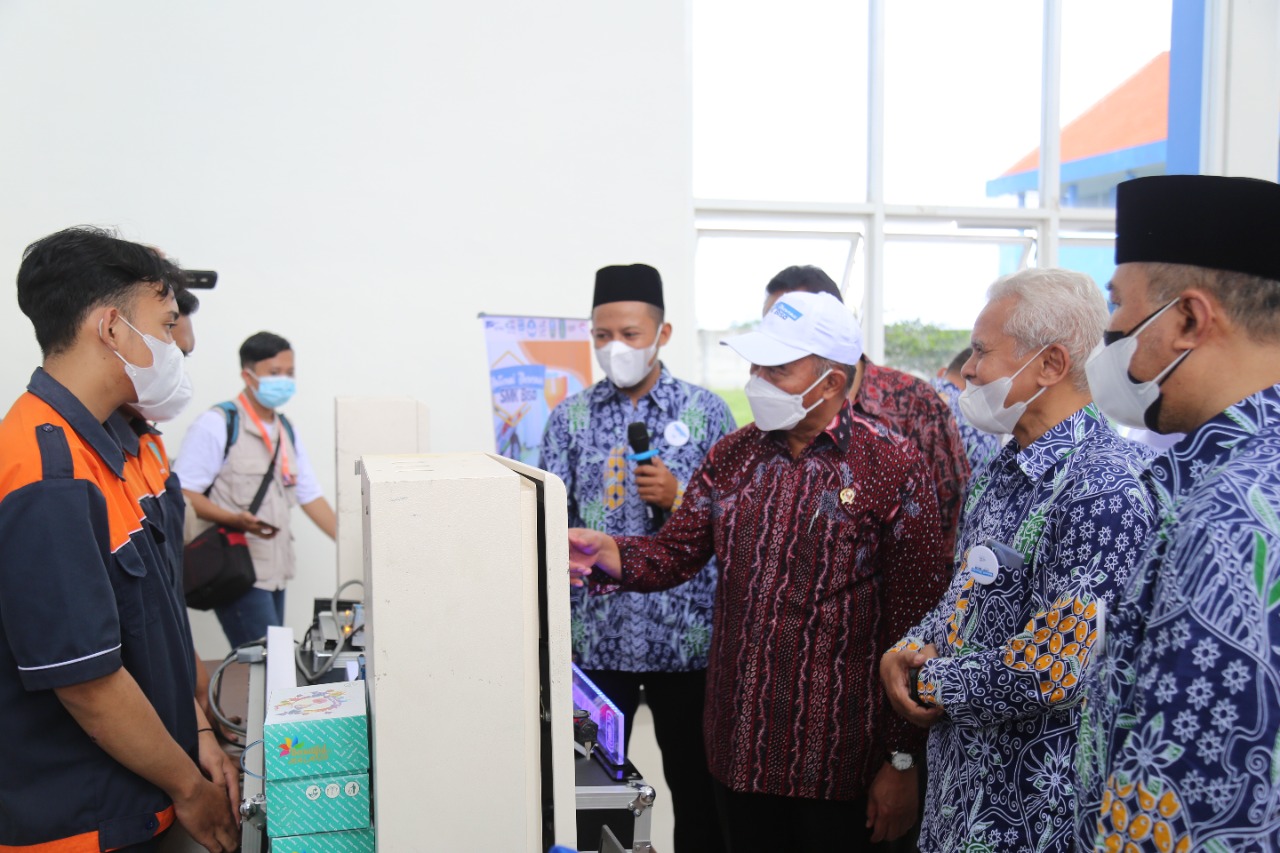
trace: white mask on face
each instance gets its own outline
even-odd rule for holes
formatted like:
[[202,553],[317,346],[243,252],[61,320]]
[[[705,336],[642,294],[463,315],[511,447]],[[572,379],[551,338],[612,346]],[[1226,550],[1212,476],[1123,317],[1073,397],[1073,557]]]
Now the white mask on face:
[[598,363],[610,381],[620,389],[632,388],[640,384],[649,373],[658,349],[658,342],[656,337],[654,343],[648,348],[636,349],[620,341],[614,341],[595,350]]
[[1137,382],[1132,379],[1128,369],[1138,346],[1138,335],[1170,307],[1177,303],[1176,299],[1154,313],[1129,332],[1108,342],[1116,333],[1107,333],[1095,349],[1086,364],[1086,374],[1093,399],[1103,414],[1126,427],[1157,431],[1155,424],[1156,404],[1160,397],[1160,384],[1192,351],[1186,350],[1149,382]]
[[[184,368],[184,356],[176,343],[165,343],[136,329],[128,320],[121,316],[121,320],[132,330],[141,337],[152,355],[152,364],[148,367],[142,367],[129,363],[118,351],[114,352],[123,363],[125,372],[134,386],[137,401],[131,405],[143,418],[155,421],[165,421],[177,416],[185,407],[193,395],[193,388]],[[101,336],[102,325],[100,320],[99,332]]]
[[763,431],[788,430],[794,427],[811,411],[823,403],[823,398],[806,408],[804,404],[804,396],[826,378],[833,371],[829,369],[800,394],[791,394],[768,382],[758,375],[752,376],[744,388],[757,427]]
[[1000,378],[981,386],[970,382],[960,396],[959,403],[962,413],[971,425],[984,432],[995,435],[1011,433],[1030,403],[1043,393],[1047,388],[1042,388],[1028,400],[1005,406],[1005,401],[1012,387],[1013,379],[1049,347],[1045,346],[1010,376]]
[[193,385],[189,375],[186,370],[184,361],[182,365],[181,381],[177,389],[170,398],[154,405],[146,406],[136,404],[132,405],[145,419],[156,422],[165,422],[176,418],[186,407],[192,398],[194,391]]

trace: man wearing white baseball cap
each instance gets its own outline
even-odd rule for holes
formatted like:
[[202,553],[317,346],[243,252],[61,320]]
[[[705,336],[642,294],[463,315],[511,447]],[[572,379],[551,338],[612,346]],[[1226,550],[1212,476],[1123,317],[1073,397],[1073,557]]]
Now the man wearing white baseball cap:
[[678,585],[715,555],[720,571],[707,681],[705,739],[722,823],[731,853],[773,850],[826,851],[902,835],[916,815],[916,775],[910,758],[923,750],[923,733],[892,714],[875,675],[879,652],[923,616],[946,588],[936,496],[921,456],[904,439],[854,414],[846,397],[862,350],[858,323],[839,301],[826,294],[792,293],[778,300],[757,330],[725,342],[754,365],[747,393],[756,421],[717,442],[689,481],[682,505],[656,536],[615,538],[583,528],[570,530],[570,570],[575,585],[600,578],[595,590],[655,591]]

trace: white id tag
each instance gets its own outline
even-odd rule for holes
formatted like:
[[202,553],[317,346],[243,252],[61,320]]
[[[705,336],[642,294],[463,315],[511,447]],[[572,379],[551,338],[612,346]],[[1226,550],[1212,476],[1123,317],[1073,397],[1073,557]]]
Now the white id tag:
[[667,443],[673,447],[681,447],[687,444],[691,437],[691,431],[689,427],[681,421],[677,420],[669,423],[664,430],[664,437]]
[[986,585],[993,583],[999,575],[1000,569],[998,558],[992,549],[984,545],[976,545],[969,550],[967,558],[967,565],[970,573],[976,583]]

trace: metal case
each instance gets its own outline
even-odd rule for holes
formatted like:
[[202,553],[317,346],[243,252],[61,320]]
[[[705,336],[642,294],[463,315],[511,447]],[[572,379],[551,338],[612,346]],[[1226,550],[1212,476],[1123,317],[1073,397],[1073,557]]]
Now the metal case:
[[[618,782],[593,759],[575,753],[575,764],[577,823],[577,849],[582,853],[605,853],[615,838],[621,850],[637,853],[651,853],[651,809],[655,796],[654,789],[648,785],[630,762],[624,765],[624,779]],[[604,831],[606,827],[613,837],[609,838]]]

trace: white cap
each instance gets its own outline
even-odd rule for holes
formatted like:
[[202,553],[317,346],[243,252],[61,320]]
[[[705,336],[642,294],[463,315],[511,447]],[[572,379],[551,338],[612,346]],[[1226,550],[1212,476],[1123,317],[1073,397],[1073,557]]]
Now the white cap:
[[863,352],[860,327],[855,317],[838,299],[826,293],[791,292],[779,298],[765,316],[757,330],[721,341],[754,365],[775,366],[788,363],[810,355],[816,355],[844,365],[856,365]]

